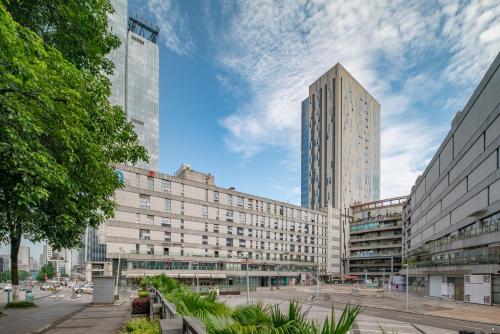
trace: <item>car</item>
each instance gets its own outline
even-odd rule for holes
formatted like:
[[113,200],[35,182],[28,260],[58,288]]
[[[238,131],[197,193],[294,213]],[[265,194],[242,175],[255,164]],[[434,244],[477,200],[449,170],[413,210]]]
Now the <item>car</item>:
[[8,284],[4,286],[4,290],[5,292],[10,291],[12,291],[12,285],[10,284]]
[[92,283],[90,284],[76,285],[73,287],[73,291],[77,293],[85,293],[92,294],[93,292],[93,285]]
[[43,283],[40,288],[41,290],[45,290],[45,291],[53,289],[53,288],[52,284],[48,283]]

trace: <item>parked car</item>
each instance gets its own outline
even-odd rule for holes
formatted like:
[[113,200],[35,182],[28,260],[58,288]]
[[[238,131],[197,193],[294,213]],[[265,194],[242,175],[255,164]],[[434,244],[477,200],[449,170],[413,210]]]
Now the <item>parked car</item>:
[[53,289],[53,288],[52,284],[45,282],[47,283],[43,283],[40,288],[41,290],[45,290],[45,291]]
[[85,284],[81,285],[76,285],[73,287],[73,291],[74,291],[77,293],[85,293],[92,294],[93,292],[93,284]]

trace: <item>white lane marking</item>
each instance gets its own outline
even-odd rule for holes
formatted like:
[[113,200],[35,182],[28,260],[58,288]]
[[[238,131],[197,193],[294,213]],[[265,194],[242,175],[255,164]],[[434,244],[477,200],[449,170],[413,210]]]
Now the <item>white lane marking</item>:
[[355,321],[358,323],[356,324],[361,324],[375,326],[386,326],[395,327],[410,328],[414,328],[410,325],[401,324],[395,323],[375,322],[359,321]]
[[[379,329],[380,330],[363,329],[351,329],[350,332],[352,333],[357,332],[362,333],[367,332],[384,333]],[[416,334],[413,332],[396,332],[399,334]]]

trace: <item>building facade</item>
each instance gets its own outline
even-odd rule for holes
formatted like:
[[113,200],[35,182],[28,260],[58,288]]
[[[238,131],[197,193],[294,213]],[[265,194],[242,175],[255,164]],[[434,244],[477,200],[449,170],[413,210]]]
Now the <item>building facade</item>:
[[310,165],[310,161],[309,146],[311,145],[310,140],[310,135],[311,131],[310,124],[310,119],[309,98],[306,98],[301,105],[301,207],[309,208],[308,193],[310,186],[310,180],[309,173],[311,172],[309,167]]
[[111,86],[110,102],[114,105],[120,105],[126,113],[129,121],[133,124],[141,144],[146,148],[149,158],[149,162],[139,161],[136,166],[152,170],[158,170],[159,124],[159,53],[157,44],[158,28],[128,16],[127,0],[111,0],[115,11],[109,17],[110,30],[120,38],[121,45],[110,53],[109,58],[115,64],[114,73],[110,76]]
[[342,259],[345,264],[346,272],[346,276],[351,279],[356,280],[370,280],[380,282],[387,282],[390,276],[398,274],[401,268],[402,260],[402,213],[403,207],[406,197],[398,197],[365,203],[360,203],[352,205],[350,211],[351,217],[348,231],[349,235],[349,242],[347,256]]
[[494,276],[500,274],[500,160],[499,156],[500,136],[500,53],[488,70],[466,105],[454,118],[449,132],[422,175],[418,177],[404,209],[404,236],[403,249],[404,259],[411,265],[409,270],[411,289],[420,293],[438,297],[443,296],[448,298],[467,301],[467,292],[464,296],[464,275],[477,274],[491,278],[492,293],[489,300],[494,303],[500,303],[500,276]]
[[[349,223],[348,215],[350,206],[356,202],[364,203],[380,199],[380,104],[349,73],[342,65],[337,64],[309,86],[308,107],[302,105],[302,176],[307,175],[307,180],[302,179],[302,196],[307,199],[305,207],[316,209],[331,207],[339,209],[344,217],[341,222],[341,232],[338,236],[341,241],[341,256],[346,258],[349,239],[348,227]],[[347,271],[342,267],[342,274]]]
[[87,257],[95,260],[87,262],[87,280],[97,275],[110,275],[116,272],[117,264],[120,257],[122,279],[131,279],[145,275],[165,274],[189,281],[193,278],[229,285],[244,285],[247,265],[252,286],[289,285],[313,279],[319,271],[321,275],[339,275],[339,240],[331,236],[339,233],[339,211],[331,208],[327,210],[313,210],[239,192],[233,188],[227,189],[215,186],[213,175],[193,171],[186,164],[173,176],[124,165],[119,165],[117,171],[125,181],[125,188],[117,191],[115,197],[118,205],[113,219],[108,220],[87,242]]
[[18,270],[30,271],[29,265],[30,251],[30,247],[21,245],[19,248],[18,259]]
[[5,272],[9,270],[10,270],[10,255],[6,255],[0,254],[0,273]]

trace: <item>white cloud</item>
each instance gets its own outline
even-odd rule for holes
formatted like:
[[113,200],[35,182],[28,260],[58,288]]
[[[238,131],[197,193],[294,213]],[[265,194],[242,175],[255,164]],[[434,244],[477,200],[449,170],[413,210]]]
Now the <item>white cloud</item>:
[[[265,1],[253,0],[239,3],[236,15],[227,16],[228,26],[216,36],[220,41],[218,59],[223,70],[237,75],[249,84],[248,101],[235,107],[234,112],[220,122],[229,131],[225,141],[231,150],[247,158],[271,148],[286,149],[299,161],[300,151],[300,103],[308,94],[308,85],[336,63],[341,62],[358,81],[378,99],[382,107],[382,196],[407,193],[424,166],[421,161],[429,159],[445,133],[449,128],[448,124],[433,124],[429,119],[436,110],[416,110],[415,104],[429,101],[440,91],[450,84],[462,85],[467,92],[476,84],[500,48],[498,33],[499,2],[475,1],[463,6],[461,2],[446,1],[440,8],[431,2],[383,1]],[[435,57],[431,64],[422,60],[430,53]],[[451,97],[449,107],[459,101]]]
[[187,21],[187,15],[181,11],[177,2],[173,0],[148,0],[148,9],[153,16],[160,29],[160,40],[164,43],[167,48],[180,55],[189,55],[194,51],[195,47],[193,40],[189,32]]

